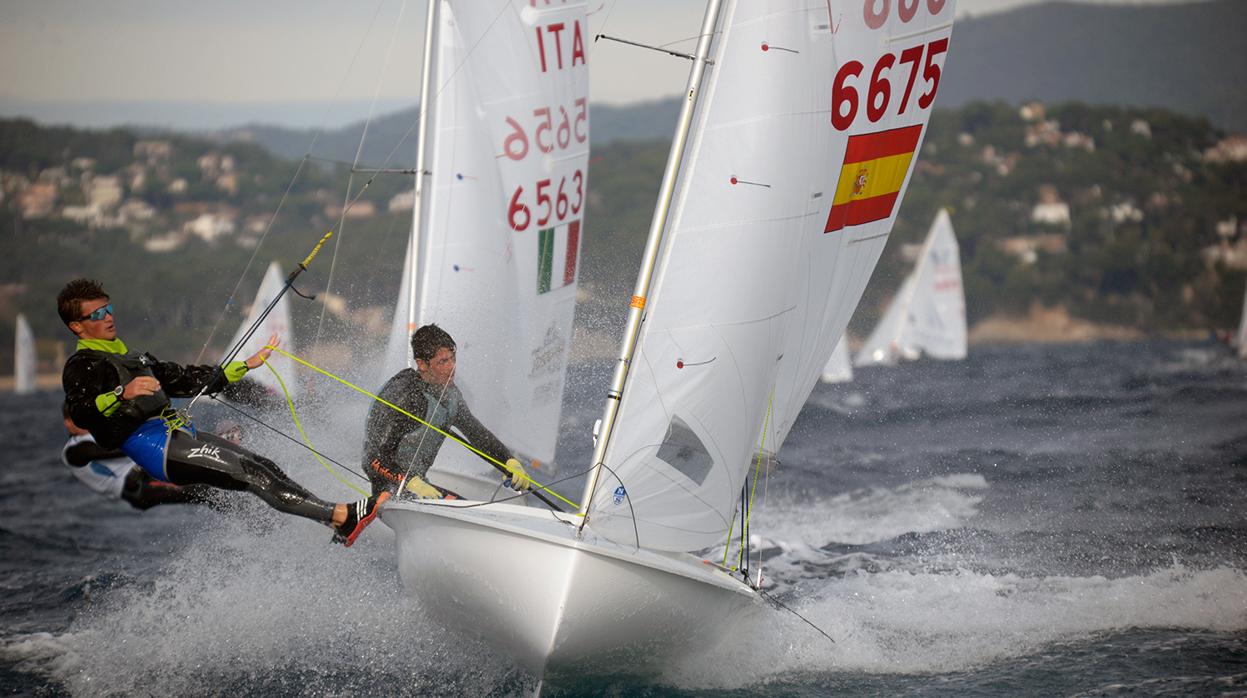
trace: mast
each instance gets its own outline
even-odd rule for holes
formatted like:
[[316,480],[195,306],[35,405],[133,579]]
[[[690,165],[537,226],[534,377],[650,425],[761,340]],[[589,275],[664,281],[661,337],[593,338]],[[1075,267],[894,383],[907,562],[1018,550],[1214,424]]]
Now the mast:
[[[428,148],[428,117],[432,113],[431,102],[434,98],[433,85],[441,0],[429,0],[427,11],[417,135],[416,173],[414,191],[412,232],[408,247],[408,257],[406,266],[412,277],[408,281],[407,316],[407,337],[417,327],[418,317],[417,299],[420,274],[419,262],[421,255],[419,249],[423,237],[424,219],[424,209],[423,202],[426,178],[430,175],[426,170],[426,160]],[[409,347],[406,352],[408,366],[412,363]]]
[[588,519],[589,507],[600,476],[638,338],[646,301],[667,222],[680,168],[690,132],[695,109],[700,97],[700,89],[720,14],[721,0],[708,0],[707,7],[685,93],[686,100],[682,108],[662,182],[631,304],[619,355],[610,387],[593,456],[593,465],[583,494],[579,512],[582,517],[580,527],[581,531]]

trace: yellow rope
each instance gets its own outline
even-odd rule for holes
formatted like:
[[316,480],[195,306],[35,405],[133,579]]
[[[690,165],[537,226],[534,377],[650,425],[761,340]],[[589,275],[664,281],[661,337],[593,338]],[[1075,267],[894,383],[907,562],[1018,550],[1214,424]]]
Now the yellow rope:
[[[756,462],[754,480],[748,504],[748,511],[742,523],[742,535],[748,528],[749,518],[751,517],[753,501],[762,460],[764,456],[766,437],[773,405],[773,393],[772,393],[764,421],[758,456]],[[735,512],[729,525],[728,537],[725,546],[723,568],[728,569],[727,564],[735,521]],[[738,555],[737,567],[730,568],[734,573],[739,567],[745,546],[743,540]]]
[[337,471],[322,459],[311,443],[298,417],[291,397],[284,381],[276,370],[263,356],[262,360],[276,378],[282,390],[293,421],[304,443],[319,463],[338,481],[367,498],[371,494],[359,488],[339,475]]
[[[759,453],[755,466],[754,478],[748,503],[748,512],[745,517],[742,527],[742,533],[749,530],[749,524],[753,510],[753,502],[761,468],[762,461],[764,457],[766,436],[769,428],[769,421],[772,413],[774,392],[769,399],[767,412],[764,421],[762,437],[760,441]],[[744,554],[745,546],[745,542],[743,539],[739,556],[738,557],[738,567]]]
[[[277,347],[266,347],[298,363],[365,395],[446,437],[462,445],[487,461],[505,469],[505,464],[492,457],[452,434],[441,429],[364,389],[344,379],[314,365]],[[556,492],[532,480],[537,490],[546,492],[572,507],[579,507],[576,503],[564,498]]]

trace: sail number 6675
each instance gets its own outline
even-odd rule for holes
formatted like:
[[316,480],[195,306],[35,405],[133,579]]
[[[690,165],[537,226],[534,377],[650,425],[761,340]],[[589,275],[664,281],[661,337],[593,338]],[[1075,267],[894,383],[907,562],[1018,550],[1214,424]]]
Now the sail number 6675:
[[[536,224],[540,227],[546,226],[554,217],[559,221],[565,220],[569,214],[579,214],[583,203],[583,188],[584,178],[581,170],[575,170],[571,177],[574,197],[567,192],[567,177],[561,178],[555,191],[549,191],[553,185],[553,179],[543,179],[536,182],[534,204],[538,210]],[[511,198],[508,210],[508,222],[515,231],[522,231],[528,228],[533,221],[533,210],[526,202],[525,190],[523,186],[517,186]]]
[[[896,114],[904,113],[908,105],[921,64],[921,71],[924,81],[930,83],[930,88],[917,98],[919,108],[927,109],[933,101],[939,86],[941,68],[934,59],[948,50],[948,38],[942,38],[925,45],[919,45],[904,50],[899,54],[899,64],[909,64],[910,68]],[[864,66],[860,61],[853,60],[843,64],[837,73],[833,84],[831,118],[834,129],[845,130],[851,127],[859,111],[859,91],[849,80],[862,77]],[[888,53],[880,56],[871,73],[865,99],[866,116],[870,122],[878,122],[888,110],[892,94],[891,77],[884,72],[889,71],[898,63],[897,55]]]

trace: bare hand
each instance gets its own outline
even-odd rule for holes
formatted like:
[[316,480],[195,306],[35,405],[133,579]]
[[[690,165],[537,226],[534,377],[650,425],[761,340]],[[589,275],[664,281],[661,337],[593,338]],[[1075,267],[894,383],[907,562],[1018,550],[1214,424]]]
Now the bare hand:
[[253,369],[258,368],[265,363],[272,353],[274,347],[278,346],[281,341],[275,332],[269,339],[265,347],[260,350],[255,354],[245,360],[244,362],[248,369]]
[[149,376],[140,376],[127,383],[122,394],[122,399],[129,400],[136,397],[154,395],[161,388],[160,384],[156,378]]

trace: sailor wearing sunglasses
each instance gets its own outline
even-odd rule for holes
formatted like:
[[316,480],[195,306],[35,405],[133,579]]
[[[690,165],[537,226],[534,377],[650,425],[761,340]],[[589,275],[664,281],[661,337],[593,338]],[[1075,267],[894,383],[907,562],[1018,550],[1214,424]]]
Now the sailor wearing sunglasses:
[[[170,397],[189,397],[203,390],[212,395],[264,363],[273,350],[265,348],[243,361],[232,361],[222,369],[213,365],[189,366],[160,361],[150,354],[133,351],[117,337],[112,302],[99,283],[88,279],[77,279],[67,284],[57,297],[58,314],[78,339],[77,350],[66,362],[62,378],[71,420],[89,431],[102,448],[120,448],[154,478],[178,485],[205,484],[224,489],[249,491],[280,511],[333,525],[340,540],[349,545],[374,518],[385,495],[353,503],[329,503],[312,494],[291,479],[271,460],[180,420],[170,404]],[[276,345],[279,337],[273,335],[267,344]]]

